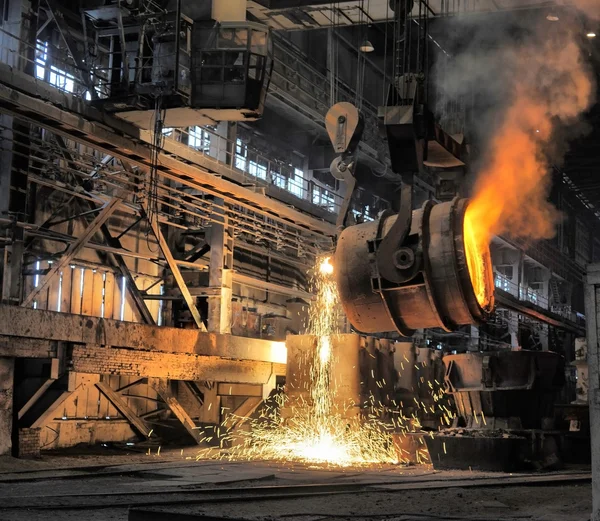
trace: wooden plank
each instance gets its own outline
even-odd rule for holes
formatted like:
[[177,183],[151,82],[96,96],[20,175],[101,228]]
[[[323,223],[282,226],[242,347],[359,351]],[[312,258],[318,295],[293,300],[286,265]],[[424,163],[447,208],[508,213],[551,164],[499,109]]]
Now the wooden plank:
[[[125,294],[123,316],[123,320],[129,322],[138,322],[136,314],[133,307],[135,305],[131,296],[131,285],[128,280],[125,287],[126,291]],[[135,278],[134,281],[135,284]]]
[[262,397],[263,392],[262,385],[240,384],[219,382],[217,388],[217,394],[221,396],[235,396],[258,397]]
[[83,269],[78,267],[72,269],[71,295],[70,302],[70,313],[75,314],[81,314],[82,295],[81,294],[81,285],[83,278]]
[[38,298],[38,295],[45,291],[50,283],[57,274],[70,264],[71,261],[75,256],[85,245],[105,222],[121,203],[121,199],[115,197],[105,204],[102,210],[76,241],[70,244],[66,251],[59,260],[55,262],[50,270],[43,278],[37,288],[26,297],[21,305],[25,307]]
[[66,400],[75,395],[80,391],[78,389],[74,391],[66,391],[62,392],[54,402],[46,410],[31,426],[31,428],[39,428],[44,427],[47,422],[51,420],[55,413],[63,405]]
[[[119,375],[104,375],[101,379],[103,383],[112,389],[118,387]],[[107,416],[111,418],[115,418],[119,416],[119,411],[115,406],[109,398],[108,400]]]
[[262,397],[248,397],[243,403],[234,410],[232,414],[247,419],[256,409],[262,401]]
[[131,424],[140,436],[142,439],[149,438],[151,430],[143,420],[137,416],[133,410],[129,406],[123,397],[114,391],[111,387],[104,383],[100,382],[95,384],[96,386],[114,406]]
[[[100,408],[103,400],[105,399],[99,390],[95,385],[89,387],[88,391],[86,407],[86,416],[91,417],[102,417]],[[98,376],[98,381],[100,380],[100,376]]]
[[18,412],[18,419],[20,420],[27,411],[31,408],[53,383],[54,383],[55,379],[49,378],[44,382],[32,396],[21,408]]
[[113,311],[112,318],[116,320],[121,320],[122,289],[123,276],[114,276],[113,295]]
[[262,397],[249,397],[241,403],[236,409],[229,414],[224,424],[229,429],[234,430],[238,429],[243,425],[262,402]]
[[[154,403],[149,404],[149,401],[144,399],[143,396],[147,396],[148,386],[145,379],[137,377],[121,376],[119,382],[119,388],[126,386],[136,382],[141,382],[136,385],[128,387],[122,392],[119,393],[126,397],[131,408],[139,415],[143,414],[154,408]],[[150,404],[152,407],[148,408]]]
[[149,378],[148,381],[149,385],[153,388],[173,413],[179,420],[191,437],[199,444],[200,436],[200,430],[196,428],[196,426],[194,422],[169,389],[169,380],[158,378]]
[[74,270],[68,266],[62,270],[61,302],[59,311],[64,312],[70,312],[71,295],[72,279]]
[[77,378],[76,379],[75,389],[78,389],[78,393],[70,399],[65,400],[61,407],[63,412],[58,416],[69,418],[69,419],[78,417],[78,406],[81,401],[82,396],[85,403],[87,387],[81,385]]
[[58,311],[59,304],[58,299],[62,282],[59,274],[58,274],[49,285],[48,288],[48,292],[47,305],[46,309],[53,311]]
[[83,288],[81,310],[81,315],[91,316],[93,309],[93,281],[94,277],[93,270],[86,268],[83,273]]
[[104,290],[104,272],[97,270],[93,275],[92,305],[92,310],[91,314],[94,316],[101,317],[103,316]]
[[106,272],[105,275],[104,298],[104,317],[113,318],[114,300],[114,295],[115,277],[114,273],[110,272]]

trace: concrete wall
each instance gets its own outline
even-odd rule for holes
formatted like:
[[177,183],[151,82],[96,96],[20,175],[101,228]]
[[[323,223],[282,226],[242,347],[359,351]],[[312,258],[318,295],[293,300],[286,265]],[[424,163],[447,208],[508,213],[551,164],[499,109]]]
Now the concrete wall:
[[0,455],[7,454],[11,452],[12,443],[11,439],[13,418],[13,394],[14,372],[14,359],[8,358],[0,358]]

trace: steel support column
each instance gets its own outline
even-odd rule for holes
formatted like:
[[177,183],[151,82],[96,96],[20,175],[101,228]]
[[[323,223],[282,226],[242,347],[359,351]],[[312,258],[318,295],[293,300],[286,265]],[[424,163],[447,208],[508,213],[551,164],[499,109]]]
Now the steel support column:
[[200,314],[197,308],[194,297],[191,295],[186,283],[177,264],[177,260],[173,256],[166,240],[160,228],[160,224],[155,216],[149,218],[147,202],[142,203],[144,210],[145,217],[148,221],[158,242],[159,247],[174,277],[179,289],[198,328],[202,331],[207,331],[206,327],[203,322]]
[[592,468],[592,512],[591,521],[600,521],[600,333],[599,329],[600,325],[600,264],[588,265],[586,283],[584,289],[588,353],[589,385],[588,395],[589,399],[590,421]]
[[217,295],[208,297],[208,331],[224,334],[231,334],[232,310],[232,300],[233,236],[228,227],[222,200],[215,200],[215,211],[214,215],[222,224],[214,223],[211,228],[210,237],[210,252],[209,287],[219,293]]

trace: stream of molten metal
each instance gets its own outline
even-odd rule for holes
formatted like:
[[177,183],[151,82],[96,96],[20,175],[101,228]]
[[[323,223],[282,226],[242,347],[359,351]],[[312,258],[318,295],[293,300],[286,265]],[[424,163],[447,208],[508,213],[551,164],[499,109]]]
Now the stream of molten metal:
[[[287,403],[284,395],[276,405],[264,409],[259,418],[249,420],[240,419],[251,427],[246,430],[229,430],[229,434],[222,436],[221,445],[227,440],[232,446],[220,456],[232,460],[256,460],[295,461],[345,467],[375,464],[392,464],[400,462],[399,452],[393,438],[394,433],[405,431],[403,418],[397,416],[391,420],[382,420],[383,407],[375,403],[367,404],[343,403],[337,396],[337,385],[335,372],[335,357],[332,336],[339,332],[338,328],[340,308],[336,285],[333,277],[334,269],[330,257],[317,260],[312,281],[314,299],[311,304],[307,332],[316,337],[316,347],[306,362],[309,366],[307,387],[309,398],[293,404],[291,417],[283,419],[280,414],[280,408]],[[365,414],[359,415],[346,413],[356,411],[359,406]],[[419,428],[418,424],[411,419],[410,429]],[[198,459],[206,456],[206,452],[199,452]],[[226,433],[226,427],[222,426],[221,431]]]
[[485,257],[488,253],[488,238],[485,232],[485,228],[477,223],[472,211],[467,207],[465,214],[463,225],[463,232],[465,252],[470,278],[476,298],[480,306],[485,310],[489,310],[492,303],[493,281],[491,280],[492,274],[488,272],[488,266],[485,261]]
[[261,444],[265,455],[274,459],[294,460],[343,466],[379,463],[398,463],[398,458],[390,432],[380,420],[371,419],[367,422],[359,418],[348,418],[343,414],[355,404],[339,404],[336,398],[337,392],[335,378],[332,369],[335,363],[331,336],[338,332],[339,308],[337,288],[333,277],[334,269],[329,256],[318,260],[312,283],[315,297],[311,305],[307,333],[316,337],[316,350],[310,360],[309,380],[310,401],[295,407],[293,417],[267,433]]

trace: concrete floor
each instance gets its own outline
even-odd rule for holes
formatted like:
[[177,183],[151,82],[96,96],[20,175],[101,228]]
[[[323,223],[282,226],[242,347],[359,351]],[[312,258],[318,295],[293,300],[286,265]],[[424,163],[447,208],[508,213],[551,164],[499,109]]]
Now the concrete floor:
[[[329,469],[303,465],[262,462],[226,462],[211,460],[195,461],[196,448],[150,454],[109,452],[105,454],[67,455],[45,455],[41,460],[33,461],[0,458],[0,521],[40,521],[61,520],[96,521],[105,520],[126,521],[130,507],[260,521],[312,521],[332,519],[394,521],[482,520],[587,521],[591,510],[591,487],[580,468],[554,474],[507,474],[452,471],[435,472],[430,466],[405,467],[391,466],[368,469]],[[554,480],[540,485],[531,482],[540,478]],[[565,475],[576,482],[564,483]]]

